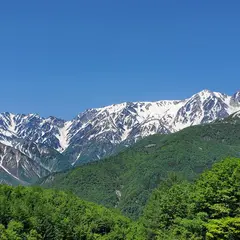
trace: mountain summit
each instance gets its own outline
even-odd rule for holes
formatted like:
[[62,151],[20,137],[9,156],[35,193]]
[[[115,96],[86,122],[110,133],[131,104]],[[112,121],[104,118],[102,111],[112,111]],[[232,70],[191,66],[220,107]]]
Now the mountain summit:
[[[240,110],[240,91],[236,92],[233,96],[207,90],[203,90],[189,98],[182,100],[164,100],[153,102],[127,102],[94,109],[89,109],[77,115],[77,117],[70,121],[66,121],[52,116],[47,118],[43,118],[36,114],[13,114],[7,112],[0,114],[0,142],[19,151],[29,159],[35,159],[42,171],[35,171],[41,176],[40,172],[53,172],[63,168],[90,161],[96,160],[115,153],[118,145],[118,149],[129,145],[144,137],[157,133],[164,134],[173,133],[189,126],[211,122],[217,119],[224,118]],[[54,152],[54,157],[47,155]],[[40,160],[44,157],[45,161]]]

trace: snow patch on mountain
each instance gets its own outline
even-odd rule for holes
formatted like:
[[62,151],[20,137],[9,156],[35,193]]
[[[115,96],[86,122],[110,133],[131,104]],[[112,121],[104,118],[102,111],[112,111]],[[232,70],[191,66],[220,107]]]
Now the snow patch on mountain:
[[71,126],[72,122],[70,121],[66,122],[65,122],[63,127],[61,128],[59,128],[59,134],[56,135],[57,139],[58,138],[60,146],[57,150],[60,152],[62,152],[66,150],[69,145],[69,140],[70,140],[68,135],[70,126]]

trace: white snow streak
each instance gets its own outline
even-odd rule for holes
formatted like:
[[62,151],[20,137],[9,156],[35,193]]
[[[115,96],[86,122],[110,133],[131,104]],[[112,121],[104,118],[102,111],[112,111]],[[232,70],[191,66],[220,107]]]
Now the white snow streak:
[[10,122],[9,129],[12,133],[16,133],[16,124],[14,120],[14,116],[11,112],[10,115]]
[[55,136],[58,138],[61,149],[59,149],[58,148],[59,152],[63,152],[69,145],[69,143],[68,132],[71,125],[71,122],[69,121],[64,124],[64,127],[59,129],[59,135]]

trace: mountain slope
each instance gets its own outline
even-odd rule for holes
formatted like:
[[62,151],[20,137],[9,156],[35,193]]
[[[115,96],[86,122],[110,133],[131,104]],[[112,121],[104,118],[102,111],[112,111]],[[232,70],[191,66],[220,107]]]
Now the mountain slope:
[[129,216],[135,217],[139,215],[152,190],[159,185],[159,183],[170,175],[175,174],[187,179],[192,180],[200,173],[221,159],[229,156],[240,157],[240,121],[229,117],[229,120],[224,120],[213,123],[189,127],[176,133],[165,135],[154,135],[146,138],[140,141],[132,147],[112,157],[78,167],[70,171],[51,175],[43,180],[41,184],[48,187],[53,187],[70,190],[87,200],[94,201],[109,207],[116,207]]
[[25,185],[36,180],[41,177],[50,174],[50,171],[49,171],[40,164],[38,162],[34,161],[30,158],[18,150],[0,143],[0,183],[15,184],[20,184],[18,183]]
[[69,158],[69,162],[73,165],[84,162],[96,160],[112,154],[116,152],[116,146],[120,145],[125,146],[134,143],[139,139],[157,133],[163,134],[176,132],[188,126],[211,122],[217,119],[226,117],[240,109],[240,92],[236,92],[232,97],[224,94],[207,90],[204,90],[185,100],[170,101],[144,102],[128,102],[116,104],[101,108],[89,109],[81,113],[71,121],[67,121],[53,117],[43,118],[36,114],[28,114],[30,115],[5,113],[0,114],[0,143],[14,147],[19,144],[19,139],[22,139],[43,145],[64,154]]
[[0,239],[52,239],[63,240],[68,239],[101,240],[110,240],[114,239],[123,240],[151,240],[164,239],[169,240],[182,239],[239,239],[239,226],[240,222],[239,213],[240,209],[239,205],[240,197],[240,159],[234,158],[228,158],[214,165],[210,171],[206,171],[192,184],[177,178],[173,176],[162,183],[158,188],[153,191],[147,205],[145,206],[144,213],[138,221],[134,222],[114,211],[92,203],[81,200],[69,192],[56,191],[51,189],[45,190],[38,187],[12,187],[4,185],[0,185]]
[[43,145],[37,144],[33,142],[24,140],[20,140],[15,147],[8,146],[0,143],[0,183],[6,183],[10,185],[16,185],[20,184],[23,185],[27,185],[34,182],[43,177],[51,173],[59,171],[63,169],[67,169],[71,168],[71,164],[67,160],[67,158],[55,150],[47,147]]
[[144,210],[144,214],[141,218],[143,225],[147,231],[147,239],[155,240],[158,239],[170,240],[181,239],[217,239],[225,240],[234,239],[239,239],[240,230],[239,227],[240,221],[239,214],[240,208],[239,204],[240,200],[240,158],[228,158],[217,163],[209,170],[204,172],[193,184],[177,179],[169,179],[154,190]]
[[231,97],[220,93],[203,90],[190,98],[180,101],[137,102],[119,104],[97,109],[91,109],[79,115],[71,125],[69,134],[70,138],[69,142],[70,146],[64,153],[72,158],[75,164],[95,160],[112,154],[116,152],[116,145],[121,145],[123,146],[135,143],[137,140],[156,133],[164,134],[176,132],[188,126],[211,122],[217,119],[226,117],[240,109],[239,91]]
[[131,229],[133,224],[129,219],[103,207],[92,203],[86,202],[71,194],[67,193],[50,190],[44,190],[40,188],[20,187],[12,187],[4,185],[0,185],[0,195],[1,203],[0,210],[0,239],[40,239],[45,240],[49,239],[56,240],[74,239],[97,240],[117,239],[121,240],[128,239],[144,239],[137,237]]
[[[43,118],[36,114],[28,114],[30,115],[5,113],[0,114],[0,142],[19,151],[32,160],[31,162],[40,166],[48,172],[55,172],[71,168],[73,166],[97,160],[117,153],[121,150],[133,144],[138,140],[157,133],[162,134],[166,134],[173,133],[192,125],[207,123],[227,117],[234,112],[240,109],[240,92],[235,93],[232,97],[216,92],[212,92],[208,90],[204,90],[185,100],[169,101],[145,102],[131,102],[112,105],[106,107],[86,110],[71,121],[67,121],[53,117]],[[45,177],[45,171],[41,171],[40,177]],[[32,182],[30,178],[27,182]],[[5,179],[6,172],[5,170],[4,179]]]

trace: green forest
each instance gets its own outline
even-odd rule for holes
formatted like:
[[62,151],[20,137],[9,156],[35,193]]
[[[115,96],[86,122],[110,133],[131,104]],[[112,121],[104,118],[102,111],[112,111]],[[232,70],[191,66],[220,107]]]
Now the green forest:
[[204,171],[208,169],[216,162],[229,156],[234,157],[240,157],[240,121],[228,121],[219,121],[212,124],[193,126],[172,134],[166,135],[154,135],[146,138],[140,141],[133,146],[114,156],[92,163],[87,164],[62,173],[58,173],[49,177],[44,179],[40,184],[45,187],[56,188],[62,190],[70,190],[84,200],[90,201],[112,208],[117,208],[125,215],[132,219],[136,219],[141,215],[146,204],[153,190],[159,186],[163,181],[173,175],[177,175],[177,177],[189,181],[193,181]]
[[168,240],[181,239],[205,239],[210,240],[239,239],[240,233],[240,158],[227,158],[215,164],[211,169],[204,172],[197,180],[192,183],[184,180],[173,174],[166,179],[154,190],[143,211],[143,213],[138,219],[134,221],[122,215],[115,209],[109,209],[95,204],[80,200],[78,197],[68,192],[64,192],[56,190],[44,189],[37,187],[12,187],[4,185],[0,185],[0,240],[18,240],[25,239],[29,240],[52,239],[81,239],[85,240],[100,239],[122,239],[137,240],[164,239]]
[[7,239],[11,240],[26,239],[30,240],[45,239],[120,239],[135,239],[128,235],[131,225],[131,221],[115,212],[94,204],[83,201],[70,193],[65,193],[60,191],[50,190],[46,190],[36,187],[12,187],[4,185],[0,185],[0,239],[3,240]]
[[234,158],[228,158],[216,164],[215,164],[211,170],[204,172],[196,182],[192,184],[175,178],[171,178],[166,181],[154,191],[144,211],[142,219],[143,225],[147,231],[147,239],[207,239],[211,240],[240,239],[240,159]]

